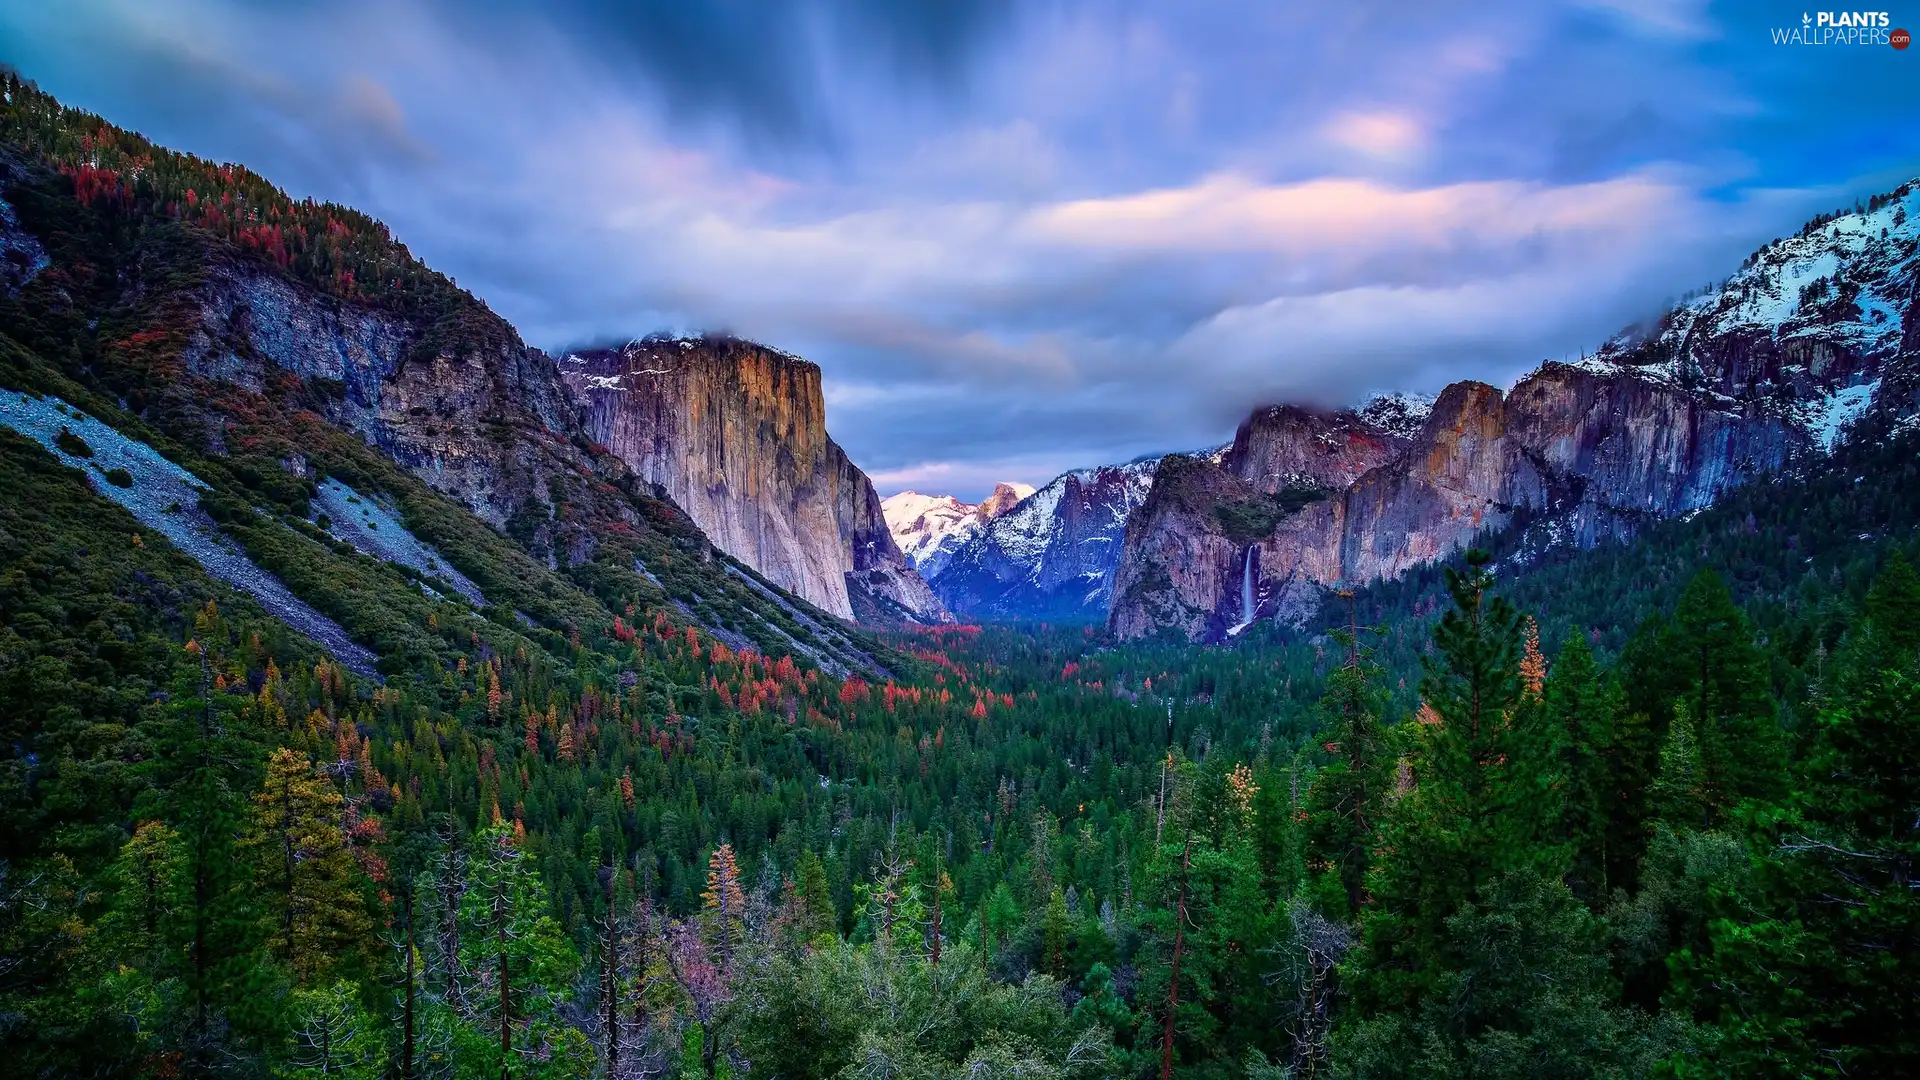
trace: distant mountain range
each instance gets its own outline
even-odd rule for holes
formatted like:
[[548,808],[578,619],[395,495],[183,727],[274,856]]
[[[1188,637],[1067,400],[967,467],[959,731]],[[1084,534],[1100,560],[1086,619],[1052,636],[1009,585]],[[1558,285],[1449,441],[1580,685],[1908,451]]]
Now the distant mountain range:
[[1031,485],[1015,482],[1001,482],[983,502],[969,505],[950,495],[928,496],[908,489],[882,501],[882,508],[889,528],[906,558],[925,579],[939,575],[953,554],[973,536],[1036,491]]
[[[1920,184],[1912,183],[1759,249],[1726,282],[1615,338],[1578,363],[1546,363],[1508,389],[1460,381],[1433,397],[1391,393],[1336,411],[1281,403],[1254,409],[1226,447],[1074,470],[1033,491],[1005,484],[980,505],[911,491],[884,501],[828,434],[818,366],[777,349],[728,337],[648,338],[548,357],[476,299],[418,261],[378,223],[345,207],[294,201],[243,169],[188,159],[77,113],[22,85],[0,153],[0,204],[0,297],[23,341],[70,322],[109,334],[114,395],[140,424],[214,459],[233,457],[234,418],[285,413],[351,436],[512,542],[537,564],[609,595],[652,595],[727,640],[791,650],[837,668],[871,667],[872,642],[848,638],[834,620],[881,626],[942,623],[954,618],[1100,621],[1122,638],[1164,633],[1215,641],[1312,611],[1328,588],[1391,577],[1496,531],[1523,529],[1532,545],[1591,545],[1632,536],[1649,521],[1705,508],[1734,487],[1837,445],[1852,420],[1874,409],[1909,417],[1919,403]],[[141,258],[103,272],[69,242],[63,216],[107,212],[152,230]],[[288,482],[323,489],[323,467],[298,450],[235,472],[264,501]]]
[[981,529],[926,574],[936,594],[961,618],[1101,618],[1122,638],[1170,632],[1195,640],[1227,639],[1264,620],[1296,621],[1312,611],[1328,587],[1370,582],[1453,552],[1482,534],[1523,527],[1534,545],[1591,545],[1630,537],[1649,520],[1699,510],[1741,483],[1837,445],[1849,424],[1872,408],[1910,417],[1919,407],[1920,180],[1845,212],[1816,218],[1795,235],[1764,246],[1724,283],[1678,305],[1650,325],[1630,328],[1578,363],[1547,362],[1506,391],[1479,382],[1454,383],[1436,396],[1381,395],[1352,410],[1319,410],[1284,404],[1256,409],[1224,450],[1069,473]]

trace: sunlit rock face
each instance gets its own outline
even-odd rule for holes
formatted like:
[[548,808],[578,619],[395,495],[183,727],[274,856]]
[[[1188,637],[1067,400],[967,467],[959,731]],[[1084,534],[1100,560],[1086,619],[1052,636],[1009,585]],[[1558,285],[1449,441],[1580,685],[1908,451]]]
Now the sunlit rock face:
[[949,617],[893,541],[872,483],[827,434],[820,369],[810,362],[758,344],[729,337],[638,339],[619,348],[572,352],[558,359],[557,367],[578,403],[585,432],[688,513],[715,545],[780,586],[843,618],[875,623],[940,622]]

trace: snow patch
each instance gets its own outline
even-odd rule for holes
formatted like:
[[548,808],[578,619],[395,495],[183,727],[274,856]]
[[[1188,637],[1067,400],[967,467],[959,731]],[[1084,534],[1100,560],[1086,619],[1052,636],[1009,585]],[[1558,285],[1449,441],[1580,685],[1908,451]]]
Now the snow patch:
[[1808,403],[1806,421],[1808,430],[1822,450],[1830,452],[1837,447],[1847,427],[1860,417],[1871,404],[1880,386],[1880,380],[1876,379],[1868,383],[1842,388]]
[[1395,435],[1410,439],[1419,433],[1437,401],[1437,395],[1411,392],[1377,392],[1369,395],[1359,409],[1359,414],[1370,423]]

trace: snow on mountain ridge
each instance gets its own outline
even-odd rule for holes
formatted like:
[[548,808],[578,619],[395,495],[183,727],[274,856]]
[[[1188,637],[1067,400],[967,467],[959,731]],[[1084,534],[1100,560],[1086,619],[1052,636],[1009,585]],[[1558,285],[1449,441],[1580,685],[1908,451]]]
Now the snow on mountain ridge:
[[1130,512],[1144,501],[1160,458],[1152,455],[1123,464],[1079,469],[1063,473],[966,537],[929,573],[924,563],[921,571],[950,606],[968,616],[1007,618],[1083,618],[1104,615],[1119,548]]
[[1785,418],[1822,450],[1832,450],[1847,424],[1871,407],[1886,363],[1900,358],[1905,331],[1903,315],[1920,285],[1920,177],[1857,210],[1814,219],[1797,234],[1770,242],[1751,254],[1739,270],[1715,286],[1680,301],[1654,325],[1630,328],[1606,342],[1596,353],[1566,365],[1610,378],[1630,377],[1685,391],[1707,406],[1724,411],[1758,410]]
[[1359,415],[1371,423],[1397,436],[1410,439],[1416,435],[1433,409],[1438,396],[1431,394],[1400,391],[1396,392],[1376,392],[1369,395],[1358,410]]
[[909,489],[881,501],[882,513],[890,532],[910,564],[928,578],[937,574],[956,550],[994,519],[1006,513],[1035,491],[1031,486],[1017,482],[1000,482],[993,493],[979,503],[966,503],[951,495],[928,495]]

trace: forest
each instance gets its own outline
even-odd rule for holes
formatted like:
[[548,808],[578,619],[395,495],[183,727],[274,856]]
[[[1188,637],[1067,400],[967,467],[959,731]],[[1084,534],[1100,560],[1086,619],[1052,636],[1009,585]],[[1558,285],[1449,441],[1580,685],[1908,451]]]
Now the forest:
[[[133,531],[68,472],[8,438],[7,467],[26,497],[7,503],[5,687],[8,759],[1,1017],[17,1075],[765,1075],[1406,1076],[1891,1075],[1912,1059],[1914,760],[1920,585],[1901,550],[1875,544],[1747,607],[1792,614],[1762,637],[1717,570],[1696,570],[1613,651],[1571,632],[1553,650],[1507,595],[1560,595],[1569,623],[1601,627],[1568,588],[1627,551],[1589,553],[1573,567],[1499,571],[1480,552],[1443,569],[1446,605],[1433,617],[1225,649],[1106,645],[1087,628],[950,628],[901,638],[932,674],[912,683],[834,680],[655,619],[610,624],[566,654],[469,638],[458,658],[379,683],[349,674],[162,546],[109,542]],[[1746,512],[1727,507],[1688,523],[1698,537],[1744,538]],[[1411,667],[1394,661],[1393,639],[1418,635]]]
[[[54,267],[0,303],[0,385],[139,435],[209,482],[202,504],[222,535],[381,657],[357,673],[142,525],[36,442],[0,429],[0,1076],[320,1077],[1079,1078],[1891,1076],[1919,1062],[1920,607],[1913,425],[1864,420],[1837,452],[1611,548],[1531,552],[1513,535],[1334,602],[1307,628],[1261,627],[1229,648],[1154,641],[1117,645],[1087,626],[954,626],[845,637],[865,665],[835,672],[788,647],[809,632],[727,576],[684,519],[635,495],[647,523],[590,560],[537,559],[352,436],[316,420],[310,387],[212,390],[165,360],[182,331],[165,282],[191,287],[195,260],[236,251],[337,297],[433,312],[440,333],[490,333],[489,313],[351,211],[292,202],[246,171],[174,155],[67,111],[9,75],[0,135],[45,168],[10,172],[6,198],[50,240]],[[381,497],[495,602],[479,607],[329,538],[312,511],[317,476]],[[296,445],[312,477],[282,467]]]

